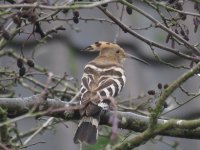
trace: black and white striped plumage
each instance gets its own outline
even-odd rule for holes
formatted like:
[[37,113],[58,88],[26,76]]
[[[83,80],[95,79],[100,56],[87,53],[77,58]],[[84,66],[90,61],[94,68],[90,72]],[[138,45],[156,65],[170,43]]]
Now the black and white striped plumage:
[[84,73],[82,78],[81,91],[81,99],[84,104],[84,101],[88,101],[88,97],[90,99],[92,98],[89,96],[87,96],[91,94],[91,92],[95,95],[91,97],[93,97],[96,99],[92,100],[92,104],[93,103],[100,107],[102,106],[102,108],[106,107],[106,103],[104,103],[104,101],[106,98],[113,97],[117,96],[121,91],[126,81],[125,73],[123,68],[122,66],[118,64],[119,65],[114,64],[107,66],[95,64],[93,61],[85,66]]
[[100,119],[100,114],[103,109],[108,109],[110,102],[108,97],[116,97],[120,93],[123,88],[125,84],[126,80],[125,74],[123,66],[123,62],[127,56],[142,61],[135,57],[128,54],[119,46],[117,44],[105,42],[96,42],[96,43],[86,48],[85,51],[99,51],[99,56],[90,62],[85,66],[80,90],[79,95],[82,107],[80,110],[80,113],[82,118],[79,124],[76,132],[74,138],[74,143],[83,142],[90,144],[96,144],[96,139],[98,135],[98,126]]

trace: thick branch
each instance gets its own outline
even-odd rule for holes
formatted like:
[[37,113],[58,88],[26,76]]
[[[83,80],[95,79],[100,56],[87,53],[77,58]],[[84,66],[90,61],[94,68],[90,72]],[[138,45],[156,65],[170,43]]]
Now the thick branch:
[[[200,119],[187,121],[188,120],[174,120],[158,119],[158,126],[160,126],[155,132],[161,135],[176,137],[189,138],[196,139],[200,139],[200,129],[196,129],[200,124]],[[44,103],[40,104],[40,111],[44,112],[46,111],[49,113],[39,113],[39,115],[43,114],[44,115],[54,117],[62,118],[66,120],[72,120],[79,119],[80,117],[78,112],[71,109],[71,107],[75,106],[75,103],[65,102],[64,102],[58,99],[47,99]],[[36,104],[38,101],[39,95],[33,95],[35,96],[20,98],[0,98],[0,105],[2,108],[6,108],[8,112],[8,116],[12,118],[15,117],[28,113]],[[134,113],[128,112],[122,112],[118,111],[117,113],[119,120],[119,128],[127,129],[129,130],[133,130],[137,132],[141,132],[147,129],[149,122],[149,117],[140,115]],[[111,126],[110,122],[109,124],[109,119],[113,114],[112,110],[111,112],[106,112],[102,114],[101,119],[101,124]],[[2,124],[1,122],[0,127],[4,125],[9,123],[9,121],[3,123]],[[49,108],[51,110],[53,110],[48,112]],[[33,116],[35,115],[31,115],[29,117]],[[172,128],[172,127],[176,127],[177,128]],[[166,130],[166,129],[170,129],[171,130]]]
[[139,135],[133,138],[126,140],[122,143],[119,144],[114,147],[114,150],[125,149],[123,150],[128,150],[133,148],[144,143],[146,141],[163,132],[173,128],[179,128],[186,129],[185,126],[189,127],[189,126],[193,129],[194,129],[200,126],[200,119],[188,121],[178,120],[170,120],[160,125],[158,121],[159,120],[157,120],[163,109],[163,106],[165,101],[180,85],[193,76],[200,71],[200,63],[198,63],[198,64],[178,78],[173,83],[169,85],[169,87],[164,90],[160,96],[158,101],[154,110],[152,110],[151,115],[149,121],[149,125],[147,129]]

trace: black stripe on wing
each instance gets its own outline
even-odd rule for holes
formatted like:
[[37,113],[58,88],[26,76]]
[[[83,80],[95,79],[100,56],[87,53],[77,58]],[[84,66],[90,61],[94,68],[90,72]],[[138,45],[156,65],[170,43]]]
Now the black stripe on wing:
[[110,96],[114,96],[113,93],[116,93],[114,88],[114,92],[113,89],[111,87],[107,87],[107,89],[109,93]]
[[[101,82],[101,83],[96,90],[96,91],[100,91],[100,95],[103,97],[104,96],[106,96],[106,92],[109,92],[109,94],[107,95],[111,96],[116,97],[122,89],[122,88],[124,85],[123,79],[119,78],[114,78],[116,79],[108,79],[103,82]],[[114,88],[111,88],[112,87]]]
[[89,77],[86,76],[82,77],[82,86],[83,86],[87,89],[89,89],[88,78]]
[[121,92],[124,86],[125,82],[122,78],[118,78],[119,83],[120,81],[121,87],[119,92]]

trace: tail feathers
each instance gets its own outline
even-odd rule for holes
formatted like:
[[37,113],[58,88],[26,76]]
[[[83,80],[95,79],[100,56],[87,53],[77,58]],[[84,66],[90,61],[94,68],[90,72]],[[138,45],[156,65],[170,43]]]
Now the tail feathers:
[[96,142],[98,134],[98,126],[99,122],[96,118],[90,117],[83,117],[80,122],[78,126],[78,128],[75,134],[74,139],[74,143],[84,142],[88,144],[96,144]]

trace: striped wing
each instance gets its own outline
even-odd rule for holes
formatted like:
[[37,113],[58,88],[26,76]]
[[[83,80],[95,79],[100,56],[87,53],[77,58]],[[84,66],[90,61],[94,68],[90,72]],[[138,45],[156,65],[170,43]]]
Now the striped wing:
[[83,102],[86,101],[92,101],[92,103],[96,104],[101,107],[106,107],[106,103],[105,106],[103,100],[107,99],[105,98],[113,97],[117,96],[121,91],[126,81],[125,73],[123,68],[119,65],[99,66],[93,63],[90,63],[85,66],[84,73],[82,77],[81,92],[81,99]]

